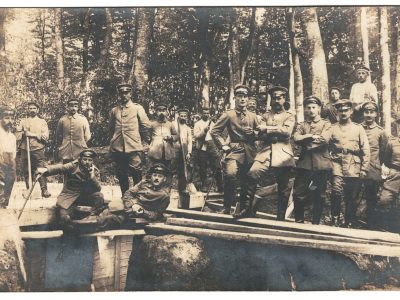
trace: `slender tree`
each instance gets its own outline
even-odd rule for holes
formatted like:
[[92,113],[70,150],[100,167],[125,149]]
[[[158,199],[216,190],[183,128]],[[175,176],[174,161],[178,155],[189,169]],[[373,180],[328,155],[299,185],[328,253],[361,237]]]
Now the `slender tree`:
[[391,134],[391,101],[390,78],[390,58],[388,40],[388,16],[386,7],[379,7],[380,48],[382,72],[381,80],[382,92],[382,102],[383,124],[384,128],[387,134]]
[[55,8],[54,11],[54,18],[55,22],[54,33],[55,40],[56,56],[57,67],[58,87],[59,91],[64,91],[65,86],[64,65],[64,48],[62,35],[61,31],[62,23],[62,12],[61,8]]
[[305,36],[308,53],[308,63],[310,71],[312,94],[320,98],[324,103],[328,101],[328,79],[325,55],[318,22],[316,8],[314,7],[308,7],[301,10],[299,14],[303,31]]

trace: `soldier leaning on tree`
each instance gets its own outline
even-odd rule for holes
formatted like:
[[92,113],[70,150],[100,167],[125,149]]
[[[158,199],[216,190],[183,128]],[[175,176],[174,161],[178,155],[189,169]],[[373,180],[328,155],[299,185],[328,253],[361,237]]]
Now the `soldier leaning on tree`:
[[131,175],[135,185],[142,180],[142,153],[143,149],[141,133],[145,141],[149,141],[149,136],[150,122],[144,108],[139,104],[131,102],[131,93],[132,87],[128,84],[118,84],[119,101],[119,105],[113,108],[110,115],[109,127],[110,141],[110,147],[111,157],[116,165],[116,174],[121,189],[122,195],[129,189],[129,180],[128,176]]
[[328,149],[327,137],[331,124],[329,121],[321,118],[320,113],[322,104],[319,98],[311,96],[304,99],[303,105],[308,115],[308,120],[297,125],[296,130],[293,137],[296,144],[301,145],[301,153],[298,161],[296,165],[296,175],[293,188],[294,190],[293,195],[295,222],[304,223],[304,207],[306,202],[306,198],[310,195],[313,204],[312,215],[312,224],[319,224],[321,217],[326,197],[326,191],[329,174],[332,166]]
[[352,102],[346,99],[340,99],[335,106],[338,110],[339,118],[339,122],[332,125],[329,135],[328,141],[331,153],[332,161],[332,176],[331,207],[332,221],[334,226],[340,226],[340,209],[342,200],[344,199],[345,205],[344,226],[351,228],[355,226],[357,205],[356,200],[360,191],[361,179],[365,178],[369,169],[370,157],[370,150],[367,136],[364,129],[361,125],[352,122],[351,117],[353,111],[352,106]]
[[[211,134],[217,147],[226,154],[223,167],[224,177],[224,207],[221,213],[230,215],[231,205],[236,197],[237,178],[239,175],[240,185],[240,203],[241,211],[235,217],[245,216],[250,213],[249,201],[247,195],[248,183],[247,174],[254,160],[256,153],[255,141],[256,139],[256,130],[258,126],[257,116],[253,113],[247,110],[249,87],[240,85],[234,88],[235,109],[229,110],[223,113],[216,123],[211,131]],[[225,139],[223,135],[225,128],[228,134],[228,139]]]
[[90,127],[86,117],[78,113],[79,105],[78,101],[73,99],[68,101],[68,113],[59,120],[56,131],[56,144],[58,147],[57,153],[58,159],[65,163],[72,161],[78,158],[81,151],[88,148],[87,143],[91,137]]
[[15,111],[9,107],[4,106],[0,108],[0,208],[6,208],[8,205],[10,197],[16,177],[16,161],[15,163],[16,155],[16,139],[14,135],[11,131],[14,123]]
[[374,228],[376,223],[376,209],[379,186],[382,180],[381,171],[381,166],[384,160],[384,153],[388,142],[388,138],[384,130],[375,122],[378,114],[378,105],[374,102],[367,102],[362,105],[361,110],[364,116],[364,121],[362,125],[367,135],[370,148],[370,163],[368,172],[366,176],[363,180],[365,191],[365,195],[367,206],[367,223],[369,228]]
[[[38,114],[40,106],[36,102],[32,101],[28,103],[28,117],[23,119],[17,128],[16,134],[17,142],[21,151],[22,167],[24,171],[24,175],[27,188],[31,183],[28,182],[28,168],[27,137],[29,140],[29,151],[32,174],[34,174],[38,167],[46,167],[45,148],[47,142],[49,138],[49,132],[47,124],[45,120],[38,117]],[[51,196],[47,189],[47,179],[44,177],[40,177],[39,181],[42,197],[47,198]]]
[[291,168],[295,167],[294,156],[290,140],[295,124],[295,115],[289,112],[290,104],[287,95],[288,90],[285,87],[277,86],[270,89],[271,99],[271,110],[263,115],[259,130],[260,148],[248,173],[247,179],[248,183],[248,189],[246,195],[247,206],[253,206],[252,216],[255,214],[256,203],[254,203],[254,197],[257,183],[262,177],[267,175],[271,170],[277,182],[278,190],[277,220],[284,221],[290,193],[289,182]]

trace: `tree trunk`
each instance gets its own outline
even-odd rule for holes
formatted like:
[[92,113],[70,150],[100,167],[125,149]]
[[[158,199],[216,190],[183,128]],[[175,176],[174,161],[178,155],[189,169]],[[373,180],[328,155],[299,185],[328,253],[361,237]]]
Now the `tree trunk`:
[[388,22],[387,7],[379,7],[379,14],[380,36],[380,46],[382,73],[381,81],[382,89],[382,103],[383,121],[383,125],[385,130],[387,134],[391,134],[391,101],[390,78],[390,58],[388,40]]
[[105,24],[106,30],[105,28],[104,42],[102,47],[100,51],[99,61],[98,66],[99,64],[99,68],[104,69],[107,67],[107,63],[109,62],[110,53],[110,49],[112,41],[112,17],[110,8],[105,8],[105,16],[106,20]]
[[143,97],[144,95],[149,76],[150,46],[151,41],[152,37],[151,34],[154,21],[154,8],[138,8],[137,12],[138,16],[137,38],[136,43],[136,47],[133,64],[130,75],[129,80],[130,83],[135,85],[136,90],[138,94],[139,99]]
[[240,66],[240,56],[239,41],[238,28],[237,12],[236,8],[232,8],[232,11],[230,21],[230,29],[228,42],[228,56],[229,72],[230,76],[229,79],[230,84],[229,89],[229,100],[230,106],[232,109],[235,105],[234,100],[234,87],[241,83],[240,72],[241,71]]
[[301,68],[300,63],[298,46],[296,38],[295,17],[295,11],[290,7],[287,11],[287,24],[289,36],[289,53],[291,64],[291,72],[293,72],[293,82],[291,79],[290,83],[293,84],[293,97],[294,107],[296,111],[296,119],[298,123],[304,121],[304,117],[303,100],[304,97],[303,92],[303,82]]
[[88,90],[88,84],[87,80],[88,76],[88,70],[89,66],[88,62],[89,56],[89,37],[90,31],[89,33],[90,13],[90,8],[87,8],[84,17],[82,25],[82,32],[83,36],[82,41],[82,70],[83,74],[81,84],[81,90]]
[[61,8],[56,8],[54,9],[55,17],[55,37],[56,57],[57,69],[58,85],[59,92],[64,91],[65,86],[64,67],[64,59],[63,42],[61,30],[62,26],[62,13]]
[[397,41],[396,39],[397,44],[396,63],[396,73],[395,77],[396,99],[395,107],[397,114],[400,110],[400,16],[397,21]]
[[6,78],[6,65],[5,61],[6,57],[5,46],[6,42],[5,35],[5,30],[4,25],[6,17],[6,9],[1,7],[0,12],[0,70],[1,78],[2,76],[5,84]]
[[369,56],[369,45],[368,30],[367,7],[361,7],[360,24],[362,42],[363,56],[363,62],[365,66],[370,67]]
[[307,7],[301,11],[300,16],[302,28],[304,33],[308,50],[308,59],[311,77],[312,94],[320,98],[323,103],[328,102],[328,79],[325,55],[323,47],[321,35],[317,17],[316,8],[312,7]]

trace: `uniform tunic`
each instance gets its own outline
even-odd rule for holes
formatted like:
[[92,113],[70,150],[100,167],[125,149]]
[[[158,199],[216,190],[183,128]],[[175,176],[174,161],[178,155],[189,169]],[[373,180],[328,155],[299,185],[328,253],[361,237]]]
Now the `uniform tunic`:
[[148,157],[152,159],[159,160],[163,159],[169,161],[175,158],[175,151],[174,147],[173,142],[167,142],[163,140],[164,137],[171,136],[176,140],[177,133],[175,128],[171,122],[166,120],[162,122],[158,120],[151,122],[151,128],[150,126],[151,134],[151,142],[149,148]]
[[376,103],[378,103],[378,97],[377,90],[374,84],[370,82],[367,81],[362,83],[359,82],[352,85],[350,96],[349,100],[357,105],[359,105],[365,102],[372,101]]
[[119,105],[113,108],[110,115],[109,129],[111,138],[110,145],[110,152],[123,152],[128,153],[143,150],[142,139],[140,134],[141,130],[146,141],[148,138],[150,126],[150,122],[142,106],[138,104],[128,101],[128,103],[123,105]]
[[22,139],[23,131],[26,130],[38,136],[40,138],[30,138],[29,141],[30,151],[33,151],[43,149],[49,138],[49,133],[48,126],[45,120],[36,116],[32,118],[27,118],[23,119],[17,129],[17,140],[21,140],[20,149],[26,150],[26,139]]
[[59,120],[56,132],[57,141],[57,145],[60,145],[58,149],[58,155],[59,159],[66,160],[77,159],[81,151],[88,148],[87,143],[91,139],[91,134],[89,124],[85,116],[78,113],[72,116],[70,115],[65,115]]
[[15,160],[16,156],[16,139],[13,133],[5,130],[0,124],[0,208],[5,208],[8,206],[9,200],[15,180],[16,176],[16,164]]
[[333,124],[337,123],[339,121],[338,116],[337,110],[336,109],[332,103],[328,103],[322,107],[321,113],[321,117],[325,119],[327,119]]
[[[90,195],[101,191],[101,186],[96,176],[94,178],[90,178],[89,173],[85,172],[81,166],[78,160],[73,161],[65,164],[59,164],[46,167],[48,168],[47,177],[56,174],[65,174],[65,179],[63,188],[60,194],[57,198],[57,206],[67,210],[80,196]],[[98,170],[99,169],[95,168],[95,174],[98,174]]]

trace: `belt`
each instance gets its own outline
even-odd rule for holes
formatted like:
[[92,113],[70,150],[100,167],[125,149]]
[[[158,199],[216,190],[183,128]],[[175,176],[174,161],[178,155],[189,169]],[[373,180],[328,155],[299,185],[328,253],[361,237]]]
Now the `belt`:
[[341,153],[339,154],[350,154],[359,156],[363,156],[363,152],[359,150],[359,151],[346,148],[336,148],[332,150],[333,153],[337,154]]

